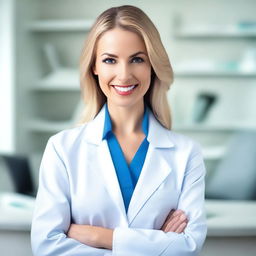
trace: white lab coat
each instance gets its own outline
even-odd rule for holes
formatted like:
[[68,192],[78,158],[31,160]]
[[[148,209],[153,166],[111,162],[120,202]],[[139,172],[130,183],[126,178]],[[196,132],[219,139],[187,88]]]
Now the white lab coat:
[[[197,255],[201,248],[206,236],[206,224],[204,206],[204,180],[205,170],[201,152],[197,144],[185,137],[163,128],[150,111],[149,118],[149,130],[148,135],[149,147],[142,171],[132,196],[127,214],[124,205],[116,174],[106,140],[102,140],[102,134],[104,125],[105,111],[104,106],[95,119],[86,125],[60,132],[49,139],[42,161],[40,169],[40,180],[31,232],[32,248],[35,256],[100,256],[104,255],[123,256],[182,256]],[[65,234],[69,228],[70,223],[95,225],[114,229],[113,242],[113,250],[99,249],[82,244],[75,240],[68,238]],[[184,233],[179,234],[172,232],[163,233],[160,229],[171,209],[182,209],[186,214],[189,221]]]

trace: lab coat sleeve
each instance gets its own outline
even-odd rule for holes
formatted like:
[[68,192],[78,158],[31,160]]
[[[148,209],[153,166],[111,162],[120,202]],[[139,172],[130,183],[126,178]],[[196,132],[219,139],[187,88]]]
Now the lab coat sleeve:
[[184,174],[179,201],[177,209],[180,209],[184,211],[189,220],[186,228],[184,232],[180,234],[173,232],[168,232],[166,233],[160,230],[129,228],[125,228],[119,227],[114,230],[113,247],[113,255],[118,256],[125,256],[129,255],[138,256],[155,256],[159,255],[164,256],[196,256],[200,251],[206,236],[207,230],[204,206],[204,184],[205,169],[201,152],[197,145],[193,150],[186,165],[186,169]]
[[39,186],[33,220],[32,222],[31,237],[32,248],[34,256],[54,256],[58,255],[67,256],[87,256],[85,255],[95,256],[112,255],[111,250],[100,249],[94,248],[83,244],[73,239],[67,237],[66,234],[69,228],[71,220],[69,185],[68,177],[64,162],[57,151],[51,138],[47,144],[42,160],[40,170]]

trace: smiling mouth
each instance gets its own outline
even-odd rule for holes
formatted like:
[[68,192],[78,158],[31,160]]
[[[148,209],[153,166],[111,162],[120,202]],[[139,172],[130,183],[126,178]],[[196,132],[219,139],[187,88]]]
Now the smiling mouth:
[[133,85],[123,86],[113,85],[114,88],[120,92],[123,92],[124,93],[132,91],[135,87],[137,87],[138,84]]

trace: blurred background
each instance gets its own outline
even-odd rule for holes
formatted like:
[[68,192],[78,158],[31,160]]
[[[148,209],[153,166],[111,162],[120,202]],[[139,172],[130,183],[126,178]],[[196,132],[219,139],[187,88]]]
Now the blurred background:
[[247,256],[256,255],[256,61],[256,0],[163,0],[159,1],[149,0],[132,1],[114,0],[0,0],[0,114],[1,118],[0,135],[0,255],[5,256],[31,256],[29,235],[34,202],[38,184],[38,171],[42,155],[48,138],[59,131],[73,126],[78,122],[80,113],[83,106],[80,99],[78,70],[79,56],[87,33],[96,17],[104,10],[110,7],[126,4],[138,6],[148,14],[158,29],[174,70],[174,82],[168,95],[173,117],[173,130],[191,137],[201,144],[207,169],[206,182],[206,203],[208,227],[208,234],[201,256],[230,255],[243,255],[245,251]]

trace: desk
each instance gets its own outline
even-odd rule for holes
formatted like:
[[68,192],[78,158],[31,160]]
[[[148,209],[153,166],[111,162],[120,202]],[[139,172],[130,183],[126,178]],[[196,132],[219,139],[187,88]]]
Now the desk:
[[11,193],[1,193],[0,196],[0,247],[0,252],[1,256],[32,256],[32,253],[30,243],[30,233],[31,223],[35,200],[33,197],[25,196],[19,194]]

